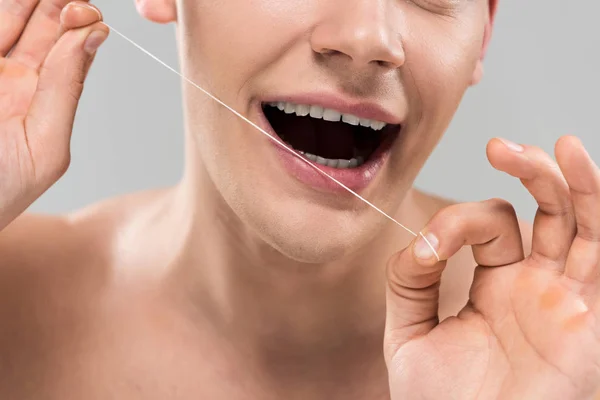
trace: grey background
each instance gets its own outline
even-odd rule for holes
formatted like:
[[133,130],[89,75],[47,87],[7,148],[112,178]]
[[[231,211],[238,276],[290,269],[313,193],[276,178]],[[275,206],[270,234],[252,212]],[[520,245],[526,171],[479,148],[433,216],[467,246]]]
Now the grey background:
[[[501,197],[513,202],[522,217],[532,219],[535,205],[518,181],[492,169],[485,158],[485,144],[493,136],[502,136],[519,142],[538,145],[551,153],[555,142],[562,134],[572,133],[581,137],[595,160],[600,161],[600,133],[597,129],[600,58],[600,26],[597,22],[600,3],[592,1],[536,0],[501,0],[494,36],[486,64],[486,77],[481,85],[469,91],[452,125],[418,179],[417,184],[420,188],[462,201],[480,200],[492,197]],[[31,207],[33,211],[56,213],[76,209],[105,198],[137,190],[173,184],[180,178],[183,162],[183,133],[179,78],[113,33],[102,48],[90,75],[77,117],[72,145],[72,164],[66,175]],[[107,22],[172,66],[178,65],[173,26],[161,26],[147,22],[137,15],[133,0],[100,0],[95,3],[103,10]]]

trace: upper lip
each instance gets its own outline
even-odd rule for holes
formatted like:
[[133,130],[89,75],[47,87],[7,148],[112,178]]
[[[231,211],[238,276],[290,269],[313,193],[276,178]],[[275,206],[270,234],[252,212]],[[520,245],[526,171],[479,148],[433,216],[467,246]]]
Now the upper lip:
[[398,116],[376,103],[357,100],[329,93],[306,93],[305,94],[274,96],[267,98],[261,99],[261,103],[277,102],[281,101],[296,104],[301,104],[321,107],[335,110],[345,114],[351,114],[357,117],[384,122],[391,125],[398,125],[402,123],[402,117]]

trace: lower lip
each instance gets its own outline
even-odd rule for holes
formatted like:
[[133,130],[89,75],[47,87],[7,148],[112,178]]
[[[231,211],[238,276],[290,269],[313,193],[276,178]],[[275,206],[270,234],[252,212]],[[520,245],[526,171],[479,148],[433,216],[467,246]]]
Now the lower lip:
[[[324,173],[333,178],[355,192],[360,192],[367,188],[381,170],[387,160],[394,139],[394,135],[389,135],[386,139],[365,163],[356,168],[341,169],[324,166],[313,162],[299,155],[294,155],[277,143],[270,139],[268,139],[275,148],[279,158],[290,174],[303,183],[315,189],[323,191],[338,193],[347,191],[337,183],[315,170],[315,167]],[[265,131],[277,138],[277,134],[275,133],[263,112],[260,103],[258,106],[259,124]]]

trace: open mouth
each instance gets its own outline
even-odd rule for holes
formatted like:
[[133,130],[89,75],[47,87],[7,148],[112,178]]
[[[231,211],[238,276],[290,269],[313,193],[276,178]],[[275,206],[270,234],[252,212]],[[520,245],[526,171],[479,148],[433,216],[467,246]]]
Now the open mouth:
[[394,125],[379,121],[361,118],[334,110],[312,105],[300,105],[287,102],[270,102],[261,104],[263,111],[267,119],[278,136],[292,148],[309,160],[318,164],[332,168],[343,169],[357,168],[380,154],[388,148],[399,131],[399,125]]

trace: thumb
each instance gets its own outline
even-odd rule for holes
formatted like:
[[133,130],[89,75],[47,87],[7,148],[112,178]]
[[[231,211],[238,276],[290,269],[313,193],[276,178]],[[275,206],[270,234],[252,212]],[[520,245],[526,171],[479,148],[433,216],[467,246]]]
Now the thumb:
[[[83,85],[97,48],[103,43],[108,34],[108,29],[104,24],[97,22],[86,27],[66,31],[59,39],[47,57],[41,68],[37,87],[25,123],[25,127],[32,156],[36,163],[36,174],[38,179],[48,174],[54,175],[59,174],[68,166],[70,150],[70,140],[77,107],[83,90]],[[58,176],[51,176],[50,180],[56,180]]]
[[426,334],[438,324],[438,305],[440,281],[442,273],[446,265],[446,260],[438,261],[437,256],[439,241],[432,233],[419,235],[407,248],[393,256],[389,261],[387,267],[387,302],[385,338],[385,358],[389,361],[402,345],[413,338]]

